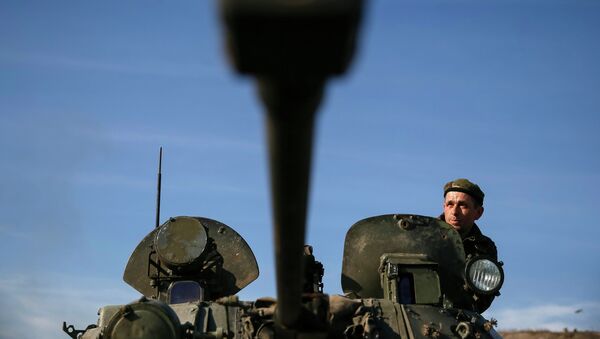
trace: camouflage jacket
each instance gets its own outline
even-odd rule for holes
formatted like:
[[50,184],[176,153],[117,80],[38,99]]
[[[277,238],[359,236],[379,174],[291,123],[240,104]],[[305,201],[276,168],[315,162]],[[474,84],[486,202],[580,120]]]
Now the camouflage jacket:
[[478,226],[475,223],[467,235],[462,238],[466,257],[467,256],[485,255],[490,256],[495,260],[498,261],[497,249],[494,242],[488,237],[482,234],[482,233]]

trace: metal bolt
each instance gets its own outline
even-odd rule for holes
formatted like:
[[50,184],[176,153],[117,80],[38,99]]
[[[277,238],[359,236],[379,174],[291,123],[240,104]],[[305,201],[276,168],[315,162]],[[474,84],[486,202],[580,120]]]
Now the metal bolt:
[[407,230],[412,228],[412,226],[411,222],[405,219],[400,219],[400,221],[398,223],[401,228]]

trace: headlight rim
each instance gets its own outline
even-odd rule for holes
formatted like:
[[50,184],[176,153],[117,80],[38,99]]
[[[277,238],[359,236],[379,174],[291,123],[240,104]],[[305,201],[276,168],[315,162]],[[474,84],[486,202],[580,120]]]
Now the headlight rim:
[[[503,263],[488,255],[477,255],[467,260],[465,266],[465,270],[464,274],[466,283],[469,289],[480,295],[499,295],[499,292],[504,282],[504,277]],[[497,286],[489,291],[485,291],[477,288],[471,280],[469,276],[469,271],[472,265],[476,262],[482,260],[487,260],[493,263],[497,267],[500,274],[500,280]]]

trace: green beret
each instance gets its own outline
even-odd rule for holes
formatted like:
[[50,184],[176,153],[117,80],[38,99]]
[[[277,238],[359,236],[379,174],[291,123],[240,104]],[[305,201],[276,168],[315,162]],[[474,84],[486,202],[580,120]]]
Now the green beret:
[[480,205],[483,205],[483,201],[485,195],[478,185],[473,183],[467,179],[461,178],[448,182],[444,187],[444,198],[448,192],[453,191],[462,192],[467,194],[474,198]]

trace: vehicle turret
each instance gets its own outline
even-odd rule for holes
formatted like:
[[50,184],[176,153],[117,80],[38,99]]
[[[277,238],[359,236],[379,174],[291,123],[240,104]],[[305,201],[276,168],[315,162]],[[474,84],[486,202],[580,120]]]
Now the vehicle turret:
[[[213,301],[222,297],[235,294],[257,278],[259,274],[258,266],[252,250],[240,235],[230,227],[220,222],[208,218],[180,216],[171,218],[159,227],[150,232],[138,245],[130,257],[122,279],[147,298],[160,300],[169,303],[178,303],[182,301]],[[189,298],[198,297],[189,300],[181,294],[189,292]]]

